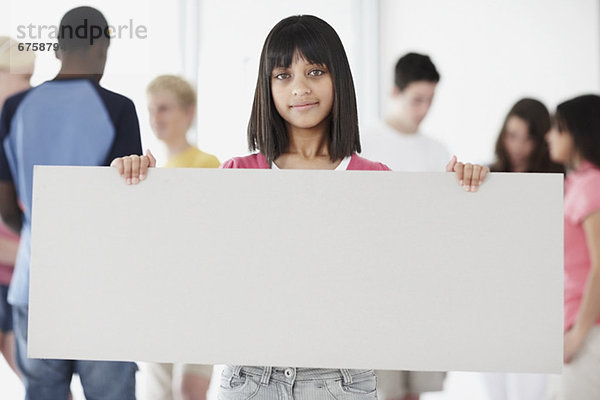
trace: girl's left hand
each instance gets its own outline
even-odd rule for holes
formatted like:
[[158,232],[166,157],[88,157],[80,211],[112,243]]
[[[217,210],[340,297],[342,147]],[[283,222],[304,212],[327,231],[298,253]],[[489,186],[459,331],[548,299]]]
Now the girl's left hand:
[[488,167],[475,164],[458,162],[456,156],[453,156],[446,167],[446,172],[455,172],[458,183],[467,191],[476,192],[479,186],[484,182],[485,178],[490,171]]
[[579,329],[572,328],[566,332],[564,338],[564,362],[569,364],[581,349],[585,341],[585,335]]

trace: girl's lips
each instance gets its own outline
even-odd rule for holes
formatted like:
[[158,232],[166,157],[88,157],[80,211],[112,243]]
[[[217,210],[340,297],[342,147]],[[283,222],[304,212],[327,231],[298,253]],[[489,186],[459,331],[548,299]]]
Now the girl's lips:
[[309,109],[317,105],[319,103],[317,102],[305,102],[307,103],[303,103],[295,104],[291,105],[291,108],[295,110],[304,110]]

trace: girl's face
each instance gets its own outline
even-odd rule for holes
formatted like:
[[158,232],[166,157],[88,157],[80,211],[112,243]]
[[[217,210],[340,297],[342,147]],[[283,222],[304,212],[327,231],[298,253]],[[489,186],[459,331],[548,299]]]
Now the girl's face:
[[528,161],[535,147],[535,142],[529,133],[529,126],[528,122],[521,118],[516,116],[510,116],[506,123],[505,132],[503,140],[503,144],[513,167],[520,169],[527,168]]
[[552,161],[565,165],[568,165],[572,160],[574,152],[574,143],[572,135],[567,131],[560,132],[556,126],[553,126],[549,132],[545,136],[547,142],[549,146],[550,157]]
[[187,131],[190,127],[193,116],[193,109],[187,110],[181,106],[174,94],[168,91],[159,91],[148,96],[148,108],[150,119],[151,128],[155,134],[160,140],[168,142],[174,139],[186,135]]
[[308,129],[314,128],[327,122],[332,108],[334,97],[333,80],[326,66],[317,64],[312,64],[296,53],[293,58],[292,64],[287,68],[281,67],[274,68],[271,75],[271,94],[277,111],[286,122],[289,127]]

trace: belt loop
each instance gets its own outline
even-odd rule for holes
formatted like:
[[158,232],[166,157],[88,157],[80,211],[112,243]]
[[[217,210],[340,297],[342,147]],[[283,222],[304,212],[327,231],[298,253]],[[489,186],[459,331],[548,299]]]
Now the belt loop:
[[343,379],[343,383],[346,385],[352,384],[352,376],[349,371],[348,369],[340,369]]
[[265,385],[265,386],[269,384],[272,370],[272,368],[271,366],[268,366],[264,367],[260,382],[260,384]]
[[232,377],[240,378],[240,374],[242,367],[243,366],[238,365],[234,366]]

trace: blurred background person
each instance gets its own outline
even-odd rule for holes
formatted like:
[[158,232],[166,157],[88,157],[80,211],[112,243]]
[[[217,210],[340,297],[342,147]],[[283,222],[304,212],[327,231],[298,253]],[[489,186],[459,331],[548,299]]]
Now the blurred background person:
[[[188,82],[178,76],[170,75],[161,75],[150,82],[147,88],[148,106],[151,127],[155,135],[166,145],[168,153],[168,159],[164,166],[169,167],[184,168],[188,167],[199,168],[218,168],[221,164],[216,157],[203,151],[188,142],[187,133],[192,125],[195,116],[196,106],[196,92]],[[147,400],[169,400],[181,397],[185,400],[205,400],[209,386],[212,373],[212,366],[191,364],[178,365],[163,363],[147,363],[145,367],[147,373],[146,386]],[[176,377],[181,374],[181,383]]]
[[[378,126],[366,128],[366,134],[362,136],[362,156],[383,162],[395,171],[413,171],[418,172],[445,171],[445,167],[450,159],[450,155],[445,145],[421,133],[420,126],[430,109],[440,77],[439,73],[429,56],[415,53],[408,53],[400,58],[395,66],[391,113]],[[384,400],[418,400],[421,393],[443,390],[445,372],[389,371],[376,371],[378,378],[378,394]]]
[[168,159],[164,167],[219,168],[220,162],[214,155],[206,153],[190,143],[187,138],[187,133],[192,125],[196,111],[196,94],[192,86],[186,80],[174,75],[161,75],[153,80],[147,87],[148,107],[152,132],[166,145],[168,152]]
[[[496,142],[495,149],[496,158],[491,167],[492,172],[545,172],[564,173],[564,167],[551,161],[545,137],[551,126],[550,114],[545,105],[536,99],[524,98],[515,103],[506,116]],[[483,373],[483,380],[490,400],[541,400],[546,398],[547,384],[547,375],[543,374],[511,373]]]
[[441,76],[429,56],[415,53],[408,53],[400,58],[396,63],[394,75],[394,85],[392,91],[390,112],[385,119],[375,126],[365,128],[364,133],[361,137],[362,155],[368,158],[380,160],[395,171],[413,171],[418,172],[443,171],[450,158],[449,152],[445,145],[438,141],[423,134],[420,130],[421,124],[426,117],[431,107],[437,86]]
[[495,145],[495,160],[491,167],[492,172],[564,172],[564,168],[560,165],[551,161],[547,144],[545,140],[545,136],[551,125],[549,112],[543,103],[535,99],[529,98],[523,98],[516,102],[507,114]]
[[[8,288],[13,272],[18,246],[19,237],[9,229],[0,220],[0,351],[12,370],[19,376],[14,357],[15,343],[12,322],[12,308],[7,300]],[[19,42],[6,36],[0,36],[0,112],[6,99],[10,96],[30,88],[30,82],[34,67],[35,59],[35,52],[18,49]]]
[[[105,165],[115,157],[142,152],[137,115],[133,102],[126,97],[101,87],[99,83],[104,73],[110,40],[106,33],[93,43],[89,39],[90,32],[72,34],[78,26],[99,27],[101,32],[108,32],[108,23],[102,13],[91,7],[77,7],[64,14],[60,21],[56,56],[60,61],[60,69],[55,78],[6,99],[0,118],[0,213],[9,229],[21,233],[13,277],[9,287],[8,300],[12,307],[16,362],[25,387],[25,399],[67,400],[73,373],[79,376],[86,397],[96,399],[134,399],[136,364],[129,362],[32,358],[27,353],[29,336],[29,305],[33,171],[33,165],[75,165],[96,166]],[[64,335],[69,334],[69,327],[64,325]]]
[[564,314],[564,364],[562,375],[553,377],[549,395],[552,400],[596,400],[600,398],[600,95],[585,95],[563,102],[557,106],[554,125],[546,137],[549,145],[551,159],[563,165],[567,170],[564,191]]

